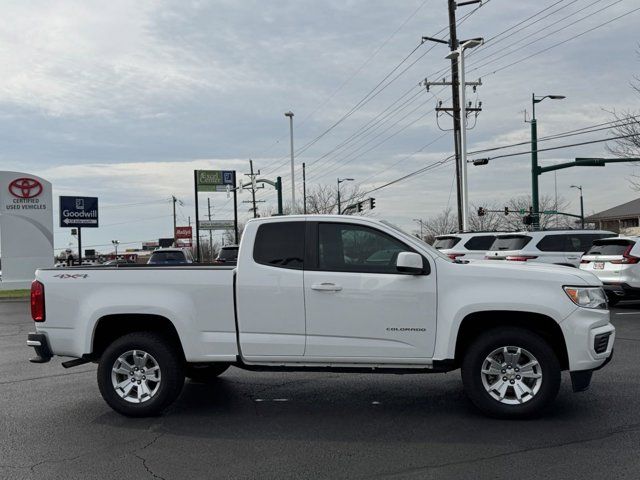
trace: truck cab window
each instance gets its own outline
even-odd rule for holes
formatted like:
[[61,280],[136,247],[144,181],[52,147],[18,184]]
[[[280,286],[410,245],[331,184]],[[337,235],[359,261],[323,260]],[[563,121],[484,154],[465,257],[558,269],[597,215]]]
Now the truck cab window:
[[305,222],[278,222],[276,223],[266,223],[259,226],[256,236],[256,240],[254,246],[253,256],[256,263],[277,267],[291,269],[303,269],[305,230]]
[[353,272],[376,273],[398,273],[395,265],[398,253],[413,250],[401,242],[382,232],[364,226],[336,223],[321,223],[318,228],[319,242],[319,270]]

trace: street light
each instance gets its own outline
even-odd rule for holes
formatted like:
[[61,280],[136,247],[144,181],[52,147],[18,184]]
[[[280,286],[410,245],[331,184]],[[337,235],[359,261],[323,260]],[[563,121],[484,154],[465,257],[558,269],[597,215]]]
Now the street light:
[[291,179],[292,201],[292,213],[296,213],[295,188],[294,163],[294,154],[293,131],[293,119],[294,113],[288,110],[284,115],[289,118],[290,122],[290,138],[291,172]]
[[580,193],[580,213],[581,223],[581,227],[583,230],[585,225],[584,218],[584,214],[583,193],[583,187],[580,185],[571,185],[571,188],[575,188],[579,189]]
[[532,117],[530,121],[531,125],[531,146],[532,178],[532,206],[533,230],[537,230],[539,227],[539,192],[538,179],[539,173],[538,166],[537,143],[537,123],[535,115],[535,105],[548,98],[554,100],[561,100],[567,98],[562,95],[547,95],[538,97],[532,92]]
[[468,221],[469,213],[468,202],[467,161],[466,130],[466,86],[464,64],[464,51],[481,45],[485,42],[483,38],[474,38],[460,43],[459,48],[451,52],[445,58],[450,59],[457,58],[459,75],[459,94],[460,112],[453,112],[460,116],[460,145],[461,171],[460,179],[462,186],[461,198],[462,202],[462,225],[463,231],[468,231]]
[[414,219],[412,220],[420,224],[420,239],[424,241],[423,224],[424,223],[422,219]]
[[337,197],[338,215],[341,215],[342,212],[341,209],[340,186],[341,183],[348,181],[352,181],[355,179],[351,178],[344,178],[342,179],[338,178],[337,181]]

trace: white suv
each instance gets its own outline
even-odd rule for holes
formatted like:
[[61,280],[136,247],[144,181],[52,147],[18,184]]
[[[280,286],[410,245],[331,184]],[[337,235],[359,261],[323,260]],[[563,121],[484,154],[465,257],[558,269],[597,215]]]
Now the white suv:
[[594,230],[563,230],[547,231],[539,231],[499,234],[490,249],[486,254],[485,258],[489,260],[502,260],[524,262],[529,261],[578,267],[583,254],[590,249],[593,242],[597,240],[615,235],[613,232]]
[[471,232],[467,233],[460,233],[436,236],[433,247],[454,260],[459,259],[467,260],[484,259],[486,251],[489,249],[495,240],[498,232]]
[[583,257],[580,265],[581,269],[596,275],[603,282],[609,298],[609,304],[613,305],[622,299],[635,298],[640,298],[640,237],[619,237],[596,240],[593,245]]

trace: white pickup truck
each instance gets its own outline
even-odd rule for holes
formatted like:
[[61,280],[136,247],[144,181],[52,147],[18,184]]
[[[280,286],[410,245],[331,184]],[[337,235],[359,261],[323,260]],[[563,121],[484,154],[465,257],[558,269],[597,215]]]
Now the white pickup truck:
[[29,334],[27,344],[36,350],[35,362],[46,362],[54,355],[75,357],[62,364],[66,367],[97,361],[97,380],[104,399],[114,410],[129,416],[157,415],[179,396],[185,377],[200,380],[217,376],[231,366],[250,370],[276,370],[405,373],[447,372],[461,367],[464,389],[473,403],[488,415],[513,418],[537,414],[554,400],[559,389],[562,369],[570,371],[575,392],[587,389],[593,372],[606,364],[611,357],[615,336],[601,282],[594,275],[576,269],[547,265],[521,265],[494,261],[462,262],[453,260],[388,223],[353,216],[288,216],[253,220],[247,223],[239,250],[237,267],[140,265],[117,267],[86,267],[38,270],[32,287],[31,306],[36,332]]

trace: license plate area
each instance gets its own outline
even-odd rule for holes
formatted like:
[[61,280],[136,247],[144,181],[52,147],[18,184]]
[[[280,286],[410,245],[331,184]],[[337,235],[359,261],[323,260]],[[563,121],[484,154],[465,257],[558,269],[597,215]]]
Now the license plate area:
[[604,262],[594,262],[593,266],[594,270],[603,270],[604,268]]

